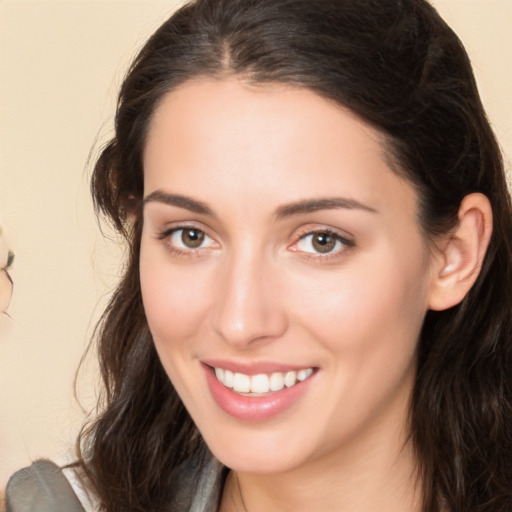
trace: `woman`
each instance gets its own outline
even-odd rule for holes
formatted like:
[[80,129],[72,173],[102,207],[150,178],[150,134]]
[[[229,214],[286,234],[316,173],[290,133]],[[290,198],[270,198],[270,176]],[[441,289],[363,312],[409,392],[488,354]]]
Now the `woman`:
[[101,510],[254,511],[504,511],[512,508],[511,442],[507,431],[511,421],[511,208],[500,153],[482,107],[467,56],[458,38],[424,0],[199,0],[177,11],[150,39],[132,64],[119,95],[115,137],[103,150],[94,169],[92,188],[96,206],[126,238],[130,248],[127,267],[98,330],[99,356],[105,387],[100,415],[82,433],[79,443],[80,467]]

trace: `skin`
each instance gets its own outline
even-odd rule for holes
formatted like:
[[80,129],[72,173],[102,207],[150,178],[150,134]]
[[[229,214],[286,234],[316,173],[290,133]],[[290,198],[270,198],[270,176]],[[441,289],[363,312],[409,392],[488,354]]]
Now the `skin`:
[[[252,87],[235,79],[212,81],[205,79],[187,83],[166,95],[156,111],[149,130],[144,157],[144,221],[141,246],[140,277],[146,314],[162,364],[215,457],[237,472],[238,482],[231,471],[225,488],[221,510],[311,511],[315,510],[412,512],[419,509],[420,489],[416,489],[416,463],[408,435],[407,416],[416,369],[415,355],[421,324],[432,300],[439,309],[446,307],[439,292],[440,271],[448,262],[429,245],[417,221],[417,196],[413,188],[390,169],[381,135],[344,109],[307,90],[276,85]],[[238,363],[273,362],[317,369],[300,398],[280,414],[263,421],[242,421],[223,412],[210,395],[201,361],[218,358]],[[283,213],[283,206],[298,201],[337,197],[357,203],[357,207],[322,208],[315,211]],[[318,253],[312,243],[313,233],[328,231],[348,242],[338,242],[330,253]],[[200,247],[190,248],[182,242],[183,226],[198,229],[206,235]],[[204,212],[193,211],[189,203],[167,204],[162,193],[183,196],[208,207]]]

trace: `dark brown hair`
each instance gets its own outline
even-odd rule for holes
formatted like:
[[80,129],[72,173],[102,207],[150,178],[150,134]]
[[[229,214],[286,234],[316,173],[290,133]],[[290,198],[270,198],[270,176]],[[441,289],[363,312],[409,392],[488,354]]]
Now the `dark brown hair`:
[[418,350],[418,371],[411,412],[411,435],[420,465],[424,512],[512,511],[512,326],[512,243],[511,206],[499,149],[480,101],[468,57],[459,39],[425,0],[199,0],[180,9],[156,31],[136,57],[121,88],[117,109],[115,136],[103,150],[93,171],[92,190],[97,210],[106,215],[127,240],[130,249],[125,273],[104,315],[97,334],[104,393],[100,415],[81,435],[82,463],[106,511],[119,512],[156,510],[165,503],[176,484],[176,469],[186,458],[206,452],[203,442],[159,362],[144,314],[138,274],[143,184],[142,154],[151,117],[164,95],[189,79],[203,76],[215,79],[235,75],[251,83],[283,83],[305,88],[341,104],[384,134],[395,170],[415,187],[420,199],[420,223],[429,238],[443,234],[456,225],[458,206],[465,195],[479,191],[491,199],[495,228],[479,279],[460,305],[446,311],[427,312]]

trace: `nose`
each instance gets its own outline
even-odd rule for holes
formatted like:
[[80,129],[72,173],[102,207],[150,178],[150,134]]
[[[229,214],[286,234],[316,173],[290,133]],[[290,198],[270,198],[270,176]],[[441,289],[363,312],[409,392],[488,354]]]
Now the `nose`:
[[259,258],[254,255],[249,254],[244,257],[233,258],[226,263],[224,271],[219,273],[218,280],[218,295],[213,316],[213,328],[225,342],[238,350],[246,350],[278,338],[284,334],[288,327],[288,320],[284,305],[281,299],[280,281],[278,277],[278,269],[269,262],[265,262],[263,258]]

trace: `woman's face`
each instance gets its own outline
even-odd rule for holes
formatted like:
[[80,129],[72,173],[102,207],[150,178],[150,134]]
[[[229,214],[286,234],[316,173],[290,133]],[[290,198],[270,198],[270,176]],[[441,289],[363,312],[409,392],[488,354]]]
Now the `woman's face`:
[[415,371],[415,349],[428,304],[432,278],[430,250],[417,222],[417,197],[412,187],[390,170],[380,134],[340,107],[307,90],[277,86],[250,87],[236,80],[204,81],[189,82],[167,95],[156,111],[149,132],[144,158],[144,215],[140,267],[144,306],[157,351],[168,375],[211,450],[224,464],[243,472],[280,472],[348,457],[353,449],[384,450],[406,438],[406,420]]

